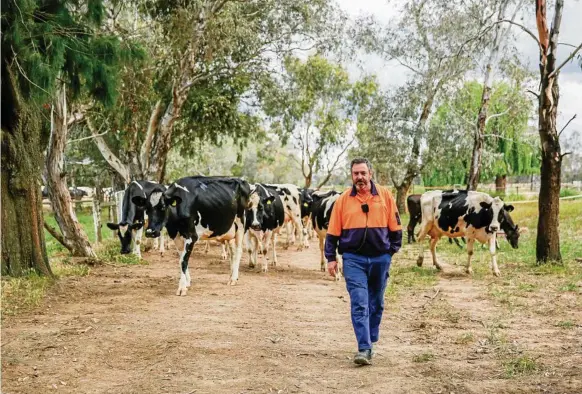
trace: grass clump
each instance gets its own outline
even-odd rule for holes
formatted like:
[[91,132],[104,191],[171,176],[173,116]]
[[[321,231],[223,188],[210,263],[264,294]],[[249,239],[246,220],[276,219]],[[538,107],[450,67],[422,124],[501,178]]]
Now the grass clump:
[[120,254],[120,245],[119,240],[113,239],[104,242],[96,249],[96,253],[98,258],[102,260],[123,265],[144,265],[148,262],[140,258],[132,253],[124,255]]
[[416,355],[415,354],[412,360],[412,361],[416,363],[422,363],[431,361],[435,359],[436,358],[435,355],[429,352],[428,353],[424,353]]
[[576,323],[573,322],[569,320],[565,320],[567,321],[561,321],[556,324],[556,326],[565,329],[573,329],[575,326],[576,328]]
[[526,354],[518,357],[513,358],[509,359],[504,362],[505,376],[508,378],[510,378],[521,375],[528,375],[541,370],[541,365],[533,358]]

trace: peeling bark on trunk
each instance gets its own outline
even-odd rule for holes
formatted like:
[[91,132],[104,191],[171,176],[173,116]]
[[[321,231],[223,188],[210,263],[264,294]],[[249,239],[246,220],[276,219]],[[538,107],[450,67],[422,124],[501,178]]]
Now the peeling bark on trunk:
[[56,102],[51,113],[51,133],[46,160],[46,171],[45,176],[47,183],[47,188],[53,211],[64,240],[73,256],[80,257],[96,257],[87,236],[81,227],[75,213],[74,208],[67,186],[64,165],[64,153],[66,146],[68,130],[67,121],[67,112],[66,91],[64,85],[57,92]]
[[103,138],[99,136],[97,131],[94,127],[90,119],[87,119],[86,123],[93,136],[94,136],[94,140],[100,152],[104,158],[113,169],[123,178],[125,183],[129,183],[130,177],[129,169],[111,150]]
[[498,193],[506,194],[506,186],[507,176],[505,175],[497,175],[495,179],[496,191]]
[[37,108],[28,108],[18,93],[14,75],[2,59],[2,98],[1,185],[0,189],[1,199],[1,275],[20,276],[25,275],[32,270],[40,274],[52,276],[46,250],[43,225],[41,182],[43,155],[42,150],[42,129]]
[[536,258],[538,263],[555,262],[562,262],[559,237],[559,200],[561,181],[561,170],[562,158],[556,122],[559,98],[558,73],[551,74],[555,70],[556,54],[563,4],[563,0],[557,0],[551,36],[548,32],[546,18],[546,6],[544,0],[536,0],[536,19],[541,46],[540,57],[540,68],[541,88],[539,96],[539,132],[542,150],[541,179],[538,210],[539,214],[536,245]]

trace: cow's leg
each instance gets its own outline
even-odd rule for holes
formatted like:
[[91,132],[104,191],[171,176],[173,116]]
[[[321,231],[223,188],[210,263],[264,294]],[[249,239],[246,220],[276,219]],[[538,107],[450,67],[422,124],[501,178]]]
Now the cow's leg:
[[262,269],[262,270],[265,274],[268,270],[268,249],[271,242],[272,233],[273,232],[269,230],[265,231],[263,238],[262,247],[263,260]]
[[221,247],[222,251],[221,254],[221,259],[223,260],[227,260],[228,255],[227,252],[227,247],[226,243],[229,241],[222,241],[221,243]]
[[165,252],[165,244],[166,238],[164,234],[164,230],[162,230],[162,231],[159,238],[160,240],[160,245],[159,252],[160,250],[160,255],[163,256]]
[[496,235],[497,234],[493,233],[490,238],[489,241],[489,249],[491,256],[491,268],[495,276],[500,276],[500,272],[497,265],[496,248]]
[[181,254],[180,258],[181,272],[178,291],[177,289],[176,295],[181,296],[185,296],[187,293],[187,289],[190,285],[191,281],[188,266],[188,261],[195,241],[191,237],[184,240],[184,247]]
[[253,235],[249,235],[250,245],[248,249],[249,259],[249,266],[250,268],[254,268],[257,262],[257,256],[258,252],[259,244],[258,240],[255,234],[251,234]]
[[234,223],[236,228],[235,237],[235,252],[231,259],[231,276],[228,285],[236,285],[238,280],[240,262],[242,255],[242,248],[244,233],[244,226],[241,220],[237,218]]
[[475,239],[470,237],[467,241],[467,248],[468,258],[466,267],[466,271],[469,275],[470,274],[472,273],[471,262],[472,257],[474,253],[474,245]]
[[210,245],[210,241],[206,240],[208,241],[205,241],[205,244],[204,253],[207,253],[205,254],[209,253]]
[[136,229],[134,240],[134,249],[133,254],[134,254],[141,259],[141,243],[143,231],[143,227],[137,230]]
[[342,276],[343,270],[343,257],[340,255],[337,256],[338,269],[335,275],[335,281],[340,281]]
[[305,247],[306,231],[302,224],[300,214],[298,214],[294,217],[293,224],[295,229],[295,233],[296,235],[299,239],[297,250],[300,251]]
[[292,225],[291,221],[287,221],[285,224],[286,236],[286,242],[284,246],[284,249],[288,249],[290,245],[295,243],[294,233],[292,230]]
[[324,254],[325,240],[326,239],[318,235],[319,242],[320,256],[320,270],[323,272],[327,271],[326,270],[326,260]]
[[417,259],[417,266],[421,267],[423,263],[424,255],[424,238],[425,238],[427,234],[429,229],[428,227],[428,223],[423,223],[422,222],[420,231],[418,236],[417,239],[419,246],[419,255]]
[[437,259],[436,252],[436,244],[438,243],[439,239],[438,237],[431,237],[430,242],[430,249],[433,261],[433,263],[438,270],[442,270],[442,268]]
[[453,238],[453,240],[457,246],[461,249],[463,249],[463,248],[458,239],[459,238]]
[[273,260],[272,264],[273,266],[277,266],[278,261],[277,260],[276,248],[277,234],[278,236],[277,232],[273,232],[272,234],[271,241],[272,252],[273,256]]

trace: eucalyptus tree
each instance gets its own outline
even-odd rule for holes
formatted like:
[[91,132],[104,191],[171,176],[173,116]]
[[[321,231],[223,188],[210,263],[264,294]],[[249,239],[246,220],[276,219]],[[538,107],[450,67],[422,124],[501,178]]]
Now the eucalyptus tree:
[[[394,182],[400,203],[399,208],[403,209],[403,203],[406,194],[415,177],[421,174],[428,164],[426,155],[422,155],[422,147],[426,145],[429,121],[435,104],[441,94],[461,80],[468,71],[473,70],[481,55],[489,32],[484,30],[491,16],[484,1],[408,0],[404,6],[397,21],[389,26],[382,26],[370,17],[362,19],[358,33],[358,42],[370,52],[377,53],[388,61],[395,61],[407,70],[407,88],[398,90],[414,98],[403,115],[409,116],[403,131],[407,136],[411,136],[410,144],[399,149],[400,155],[404,158],[403,169],[394,174]],[[392,156],[383,160],[395,160]],[[410,108],[411,104],[416,105],[416,109]],[[391,144],[392,140],[387,140],[385,144]]]
[[355,127],[359,112],[368,105],[371,96],[375,94],[377,87],[374,78],[367,78],[351,83],[347,73],[341,65],[335,64],[318,55],[314,55],[303,61],[295,57],[287,57],[284,62],[285,73],[279,78],[272,79],[270,83],[265,85],[261,93],[262,107],[272,123],[270,127],[285,140],[290,139],[301,156],[300,167],[304,177],[304,185],[307,189],[312,186],[313,177],[318,172],[323,171],[323,178],[318,182],[317,189],[326,184],[337,167],[354,140],[348,135]]

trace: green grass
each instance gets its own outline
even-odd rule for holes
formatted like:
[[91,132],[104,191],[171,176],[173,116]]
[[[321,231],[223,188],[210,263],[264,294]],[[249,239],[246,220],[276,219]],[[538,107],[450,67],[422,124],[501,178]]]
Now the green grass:
[[474,334],[471,332],[465,332],[458,336],[456,340],[455,341],[456,344],[467,344],[472,343],[475,341]]
[[519,375],[528,375],[541,370],[541,366],[535,359],[528,355],[521,355],[521,356],[509,359],[504,362],[505,375],[508,379]]
[[565,320],[567,321],[561,321],[556,324],[556,326],[565,329],[572,329],[576,327],[576,323],[573,322],[569,320]]
[[119,264],[128,265],[132,265],[147,264],[147,261],[140,258],[132,253],[124,255],[120,254],[120,242],[116,239],[112,239],[105,241],[97,247],[95,251],[99,259]]
[[[95,242],[95,232],[92,212],[91,208],[76,209],[77,217],[81,226],[87,235],[91,243]],[[45,230],[45,236],[47,251],[49,258],[59,256],[68,255],[67,249],[63,246]],[[101,218],[102,230],[101,230],[103,241],[111,239],[115,236],[114,232],[107,228],[106,224],[109,220],[106,208],[102,210]],[[52,212],[48,212],[44,211],[44,220],[50,225],[58,229],[58,225]]]
[[564,188],[560,190],[560,197],[566,197],[575,196],[580,194],[582,193],[574,189],[566,188]]
[[386,297],[393,299],[397,298],[400,292],[401,292],[405,289],[424,289],[429,288],[438,282],[436,269],[413,266],[404,266],[396,264],[392,264],[390,271],[390,277],[386,292]]
[[2,298],[2,315],[13,315],[20,311],[24,311],[34,307],[38,306],[45,296],[47,292],[56,281],[61,278],[71,276],[85,276],[90,272],[90,268],[85,265],[71,263],[66,259],[56,259],[50,262],[55,279],[45,276],[41,276],[34,272],[31,272],[24,276],[15,278],[7,277],[2,277],[2,288],[1,292]]
[[435,359],[435,355],[429,352],[425,353],[419,354],[418,355],[414,355],[412,361],[416,363],[422,363],[431,361]]

